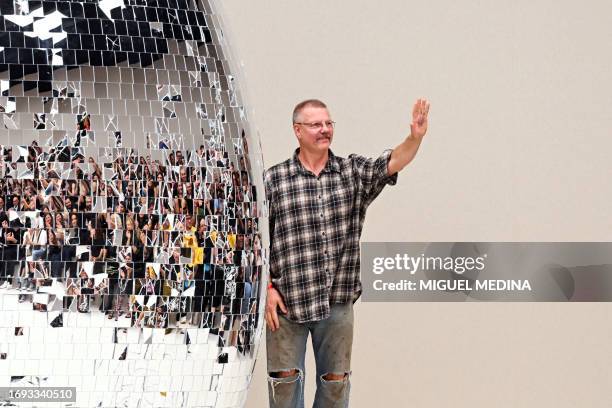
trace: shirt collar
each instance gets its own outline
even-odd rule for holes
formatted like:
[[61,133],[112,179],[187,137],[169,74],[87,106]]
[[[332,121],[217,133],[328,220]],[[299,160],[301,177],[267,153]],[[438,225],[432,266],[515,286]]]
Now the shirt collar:
[[[299,147],[295,150],[289,165],[289,174],[293,176],[294,175],[299,173],[306,174],[313,174],[305,168],[301,162],[298,157],[300,149]],[[325,166],[321,172],[321,174],[328,172],[336,172],[340,173],[340,165],[338,157],[336,157],[330,149],[328,155],[328,160]]]

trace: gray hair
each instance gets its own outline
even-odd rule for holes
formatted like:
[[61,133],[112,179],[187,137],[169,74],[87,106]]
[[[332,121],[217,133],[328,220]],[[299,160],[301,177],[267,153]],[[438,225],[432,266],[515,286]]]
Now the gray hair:
[[309,107],[321,108],[328,109],[325,103],[317,99],[308,99],[301,102],[296,105],[293,111],[292,118],[293,123],[299,122],[299,115],[304,108]]

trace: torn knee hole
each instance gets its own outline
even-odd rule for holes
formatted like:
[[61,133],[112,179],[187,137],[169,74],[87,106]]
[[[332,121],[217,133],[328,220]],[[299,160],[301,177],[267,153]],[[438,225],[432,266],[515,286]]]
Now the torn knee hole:
[[340,374],[332,373],[327,373],[323,375],[322,374],[321,379],[325,381],[343,381],[347,379],[349,374],[347,373]]
[[290,370],[273,372],[269,372],[269,376],[273,378],[286,378],[295,376],[299,374],[299,370],[295,369]]

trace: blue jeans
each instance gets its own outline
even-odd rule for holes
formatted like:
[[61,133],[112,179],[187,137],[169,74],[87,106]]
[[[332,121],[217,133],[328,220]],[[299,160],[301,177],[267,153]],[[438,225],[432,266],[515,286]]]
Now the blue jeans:
[[[268,327],[266,334],[268,381],[270,408],[302,408],[304,404],[304,383],[306,342],[311,333],[316,365],[316,381],[317,387],[314,403],[314,408],[348,407],[350,384],[350,364],[353,334],[353,304],[333,304],[328,319],[300,324],[289,320],[279,313],[280,328],[273,333]],[[342,380],[325,380],[326,374],[345,375]],[[295,374],[282,377],[279,373],[293,372],[295,370]]]

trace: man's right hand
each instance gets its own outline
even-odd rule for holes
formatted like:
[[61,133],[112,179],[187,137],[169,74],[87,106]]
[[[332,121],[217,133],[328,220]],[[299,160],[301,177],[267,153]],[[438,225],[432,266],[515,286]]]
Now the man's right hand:
[[265,319],[269,327],[272,331],[276,331],[280,327],[279,320],[277,312],[278,308],[285,314],[288,312],[285,306],[281,294],[274,288],[272,287],[267,289],[267,298],[265,314]]

